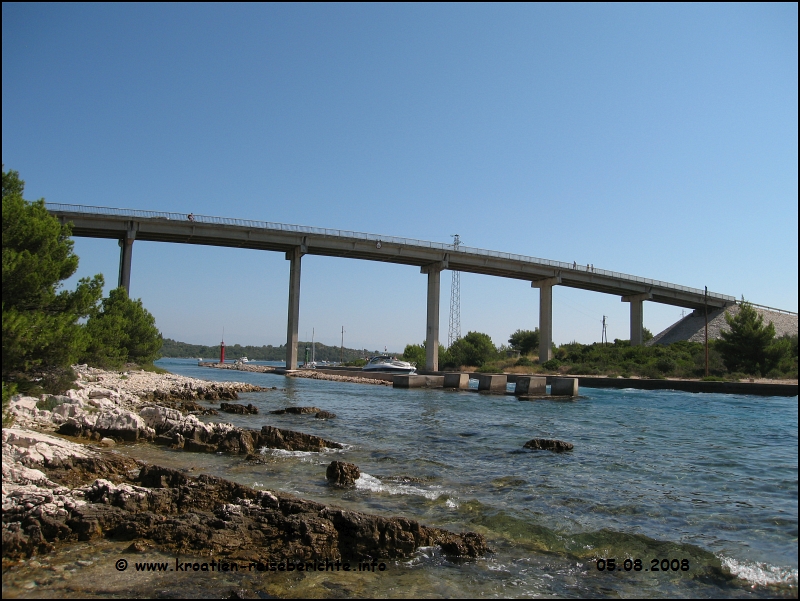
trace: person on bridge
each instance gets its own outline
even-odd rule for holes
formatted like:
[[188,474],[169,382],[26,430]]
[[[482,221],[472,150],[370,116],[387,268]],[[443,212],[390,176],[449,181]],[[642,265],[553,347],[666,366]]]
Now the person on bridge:
[[192,212],[188,216],[188,220],[194,222],[195,220],[195,218]]

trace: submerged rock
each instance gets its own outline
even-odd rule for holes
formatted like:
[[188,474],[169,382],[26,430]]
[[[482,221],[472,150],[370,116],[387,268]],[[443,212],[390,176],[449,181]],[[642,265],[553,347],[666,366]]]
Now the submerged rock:
[[557,452],[561,452],[571,450],[574,448],[574,444],[563,441],[552,439],[545,439],[535,438],[525,443],[524,448],[539,450],[548,450]]
[[326,411],[318,411],[315,416],[316,419],[332,419],[336,417],[336,414]]
[[228,413],[241,414],[259,414],[258,408],[251,404],[249,404],[246,406],[240,404],[228,403],[220,403],[220,410]]
[[333,485],[343,487],[354,486],[355,482],[361,475],[360,470],[355,464],[338,461],[332,461],[327,468],[326,473],[326,479]]
[[340,449],[344,447],[341,444],[316,436],[288,430],[276,428],[271,426],[263,426],[258,436],[258,446],[296,451],[314,451],[318,452],[325,448]]
[[304,414],[317,413],[322,411],[321,409],[314,407],[288,407],[278,410],[270,411],[271,414]]

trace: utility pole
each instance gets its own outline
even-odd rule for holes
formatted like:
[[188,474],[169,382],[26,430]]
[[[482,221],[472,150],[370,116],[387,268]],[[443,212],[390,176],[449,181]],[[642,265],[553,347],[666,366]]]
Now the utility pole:
[[604,314],[602,322],[602,330],[601,341],[605,347],[607,343],[606,317]]
[[705,376],[708,377],[709,375],[709,364],[708,341],[708,316],[707,293],[707,286],[705,286],[704,298],[705,316]]

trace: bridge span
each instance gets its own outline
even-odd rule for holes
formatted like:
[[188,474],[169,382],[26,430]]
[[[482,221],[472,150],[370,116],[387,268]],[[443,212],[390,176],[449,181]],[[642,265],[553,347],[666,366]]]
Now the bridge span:
[[301,257],[307,254],[387,262],[416,266],[428,277],[427,295],[426,370],[438,371],[440,273],[447,269],[529,281],[540,292],[540,362],[552,359],[552,287],[560,285],[620,296],[622,302],[630,302],[630,338],[632,346],[642,344],[644,300],[694,309],[703,307],[720,308],[734,304],[737,300],[731,296],[592,267],[482,249],[409,239],[348,231],[207,216],[100,207],[46,203],[47,210],[63,223],[72,222],[73,236],[116,239],[121,243],[119,284],[129,291],[133,244],[136,240],[221,246],[283,252],[290,265],[286,363],[289,370],[297,367]]

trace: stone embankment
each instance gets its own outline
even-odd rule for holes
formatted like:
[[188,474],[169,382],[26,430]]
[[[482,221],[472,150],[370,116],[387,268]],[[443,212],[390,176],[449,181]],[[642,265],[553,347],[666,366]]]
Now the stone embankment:
[[138,464],[134,460],[29,429],[42,430],[92,439],[108,447],[120,441],[145,440],[188,451],[233,453],[256,457],[261,448],[319,452],[327,448],[342,448],[342,444],[299,432],[267,426],[255,431],[224,423],[204,423],[197,418],[197,399],[235,399],[241,391],[260,390],[250,384],[214,383],[168,374],[161,375],[144,372],[115,373],[78,366],[77,388],[64,395],[43,395],[39,398],[15,396],[9,406],[17,427],[3,429],[2,452],[3,558],[18,559],[52,550],[54,544],[109,536],[117,540],[150,541],[165,549],[214,553],[244,559],[263,557],[268,552],[305,560],[330,558],[407,557],[419,546],[439,545],[446,554],[474,557],[486,553],[485,539],[474,533],[455,534],[402,518],[386,518],[347,511],[276,493],[259,491],[208,475],[192,479],[174,470]]
[[[705,342],[705,310],[697,309],[658,334],[645,344],[650,345],[658,344],[665,345],[680,341]],[[753,307],[763,319],[764,324],[773,323],[777,337],[798,334],[798,315],[784,312],[773,311],[759,307]],[[721,338],[721,331],[730,329],[725,318],[726,313],[735,316],[741,308],[738,304],[722,309],[710,309],[708,313],[708,334],[709,340],[716,340]]]

